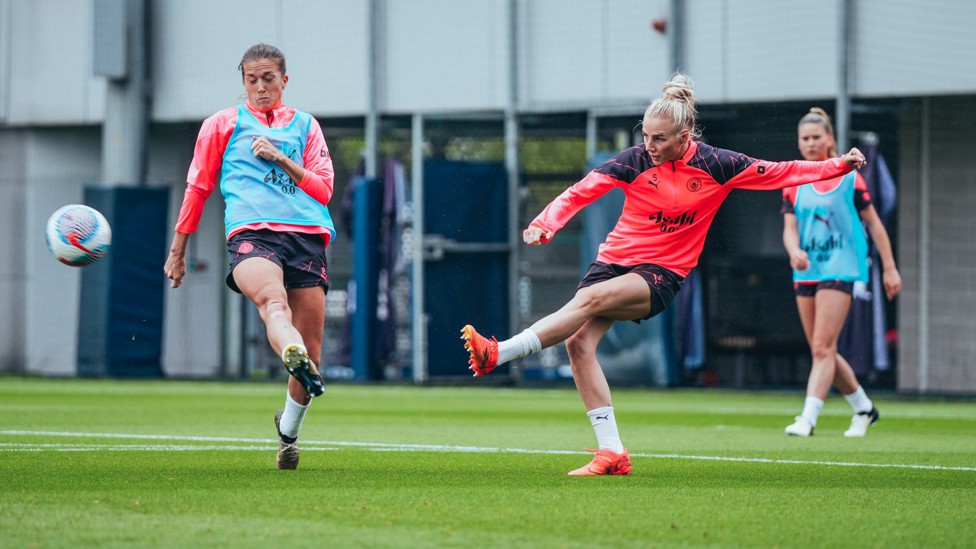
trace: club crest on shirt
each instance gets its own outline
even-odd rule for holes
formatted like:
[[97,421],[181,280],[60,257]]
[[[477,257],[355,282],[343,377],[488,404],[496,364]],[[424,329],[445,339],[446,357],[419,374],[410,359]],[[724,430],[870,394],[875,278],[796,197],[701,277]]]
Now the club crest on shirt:
[[692,178],[687,181],[687,187],[689,191],[694,192],[698,192],[704,186],[699,178]]

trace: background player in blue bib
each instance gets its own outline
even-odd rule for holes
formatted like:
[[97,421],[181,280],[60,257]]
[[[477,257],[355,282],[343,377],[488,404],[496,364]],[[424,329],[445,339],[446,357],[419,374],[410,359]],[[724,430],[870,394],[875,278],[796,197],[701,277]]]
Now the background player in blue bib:
[[[859,383],[852,367],[837,351],[838,340],[851,305],[854,283],[868,281],[868,247],[864,229],[869,231],[883,263],[883,284],[888,300],[893,299],[901,290],[901,278],[896,266],[889,237],[873,205],[864,180],[856,171],[842,177],[787,189],[783,193],[784,234],[783,239],[793,272],[796,299],[802,325],[811,350],[812,362],[803,410],[785,430],[788,435],[811,436],[831,385],[836,386],[855,411],[851,424],[844,436],[860,438],[879,417],[878,411]],[[822,109],[814,108],[800,120],[798,127],[798,146],[805,160],[818,161],[837,155],[831,119]]]

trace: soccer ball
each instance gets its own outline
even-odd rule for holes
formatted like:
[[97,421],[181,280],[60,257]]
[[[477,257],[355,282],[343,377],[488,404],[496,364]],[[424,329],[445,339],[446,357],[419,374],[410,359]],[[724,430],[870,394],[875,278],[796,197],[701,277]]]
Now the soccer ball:
[[69,266],[79,267],[93,264],[106,254],[111,244],[111,228],[105,217],[95,209],[82,204],[71,204],[62,207],[53,213],[46,223],[46,239],[48,247],[57,260]]

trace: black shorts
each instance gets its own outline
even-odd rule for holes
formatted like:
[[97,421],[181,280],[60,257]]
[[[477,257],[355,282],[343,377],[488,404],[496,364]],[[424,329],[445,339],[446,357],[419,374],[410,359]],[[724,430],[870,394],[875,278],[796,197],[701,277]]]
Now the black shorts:
[[657,315],[669,307],[682,285],[684,278],[665,268],[654,264],[642,264],[631,266],[624,266],[596,261],[590,265],[589,269],[580,282],[577,290],[633,272],[641,276],[647,282],[651,296],[651,306],[647,315],[632,321],[638,323]]
[[817,291],[824,289],[836,290],[853,295],[853,289],[854,283],[840,280],[824,280],[824,281],[804,283],[794,282],[794,289],[796,297],[814,297]]
[[226,278],[226,283],[229,288],[238,293],[242,293],[233,279],[233,270],[241,261],[253,257],[262,257],[280,266],[284,272],[284,284],[286,288],[298,288],[322,286],[327,294],[329,287],[327,271],[326,246],[322,235],[291,232],[280,232],[265,229],[261,230],[245,230],[233,235],[227,242],[230,258],[229,267],[230,271]]

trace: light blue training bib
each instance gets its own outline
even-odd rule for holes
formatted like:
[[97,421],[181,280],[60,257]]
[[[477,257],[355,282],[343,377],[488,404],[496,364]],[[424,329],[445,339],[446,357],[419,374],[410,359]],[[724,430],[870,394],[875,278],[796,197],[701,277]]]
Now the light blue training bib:
[[868,250],[864,228],[854,204],[855,172],[851,172],[843,178],[840,184],[834,190],[824,193],[818,192],[812,184],[798,186],[794,209],[797,219],[801,246],[808,254],[810,266],[804,271],[793,270],[794,282],[809,282],[827,280],[855,281],[868,282],[867,256]]
[[286,126],[279,128],[270,128],[260,123],[243,104],[238,106],[238,121],[222,159],[220,187],[225,200],[225,232],[228,236],[234,229],[246,224],[261,222],[281,223],[327,228],[334,239],[335,231],[333,222],[327,207],[306,194],[276,163],[256,157],[251,150],[251,143],[254,137],[263,136],[293,161],[304,168],[303,158],[312,116],[297,110],[293,120]]

